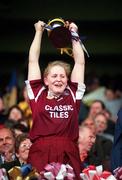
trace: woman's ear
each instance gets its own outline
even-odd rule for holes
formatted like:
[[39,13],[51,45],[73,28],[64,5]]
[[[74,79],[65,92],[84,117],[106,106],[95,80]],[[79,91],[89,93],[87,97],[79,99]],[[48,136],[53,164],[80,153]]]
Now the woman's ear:
[[44,77],[44,82],[46,86],[48,86],[48,82],[47,77]]

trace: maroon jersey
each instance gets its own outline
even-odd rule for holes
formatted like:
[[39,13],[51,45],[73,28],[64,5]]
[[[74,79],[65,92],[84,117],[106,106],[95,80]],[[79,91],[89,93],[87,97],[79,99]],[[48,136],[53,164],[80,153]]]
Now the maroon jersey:
[[57,98],[49,99],[47,97],[48,90],[43,84],[41,80],[34,80],[32,81],[26,81],[27,88],[28,94],[30,100],[30,104],[32,111],[32,115],[33,123],[32,127],[30,131],[30,138],[32,142],[39,138],[44,137],[67,137],[74,141],[77,140],[78,136],[79,129],[78,128],[78,116],[80,107],[80,103],[85,90],[85,84],[79,85],[77,83],[69,82],[67,87],[64,92],[61,96]]

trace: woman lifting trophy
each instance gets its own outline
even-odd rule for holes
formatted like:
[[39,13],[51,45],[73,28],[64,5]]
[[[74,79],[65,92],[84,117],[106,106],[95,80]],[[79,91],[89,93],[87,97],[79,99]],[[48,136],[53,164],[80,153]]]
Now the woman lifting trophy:
[[[33,40],[29,51],[28,74],[28,79],[26,83],[30,106],[32,111],[32,115],[33,121],[32,127],[30,131],[30,138],[33,144],[30,149],[28,160],[28,163],[31,163],[33,167],[35,167],[40,174],[46,165],[52,163],[52,162],[64,164],[69,164],[73,169],[75,176],[74,180],[80,180],[80,174],[82,170],[77,141],[79,133],[78,117],[80,106],[81,100],[83,96],[85,91],[84,76],[85,68],[85,64],[84,51],[81,44],[78,33],[78,28],[76,24],[72,22],[65,21],[59,18],[48,22],[48,24],[42,21],[38,21],[38,22],[34,24],[35,30],[35,35]],[[52,42],[56,48],[64,48],[71,44],[72,52],[72,56],[74,60],[74,65],[72,71],[70,69],[70,65],[64,61],[53,61],[49,63],[44,72],[43,77],[39,63],[39,59],[41,50],[41,44],[43,33],[45,29],[47,29],[48,35]]]

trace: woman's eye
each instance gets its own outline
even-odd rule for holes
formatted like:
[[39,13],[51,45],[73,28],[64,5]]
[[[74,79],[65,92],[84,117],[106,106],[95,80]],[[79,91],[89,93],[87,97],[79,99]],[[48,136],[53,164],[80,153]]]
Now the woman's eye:
[[56,77],[58,75],[54,74],[53,73],[52,77]]
[[64,78],[64,76],[61,76],[61,78]]

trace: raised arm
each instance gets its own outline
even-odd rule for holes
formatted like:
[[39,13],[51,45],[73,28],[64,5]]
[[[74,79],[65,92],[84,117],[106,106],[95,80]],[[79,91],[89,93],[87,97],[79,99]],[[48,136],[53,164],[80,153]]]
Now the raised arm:
[[[82,84],[80,83],[84,83],[84,77],[85,65],[85,61],[84,54],[80,41],[72,40],[73,56],[75,62],[71,75],[71,80],[72,82],[76,82]],[[71,23],[69,27],[70,30],[75,32],[79,31],[78,30],[77,26],[73,23]]]
[[40,52],[41,44],[42,36],[44,29],[44,24],[46,24],[42,21],[38,21],[38,22],[34,24],[35,28],[35,35],[30,48],[29,55],[28,71],[28,80],[40,79],[41,77],[41,71],[39,65],[39,60]]

